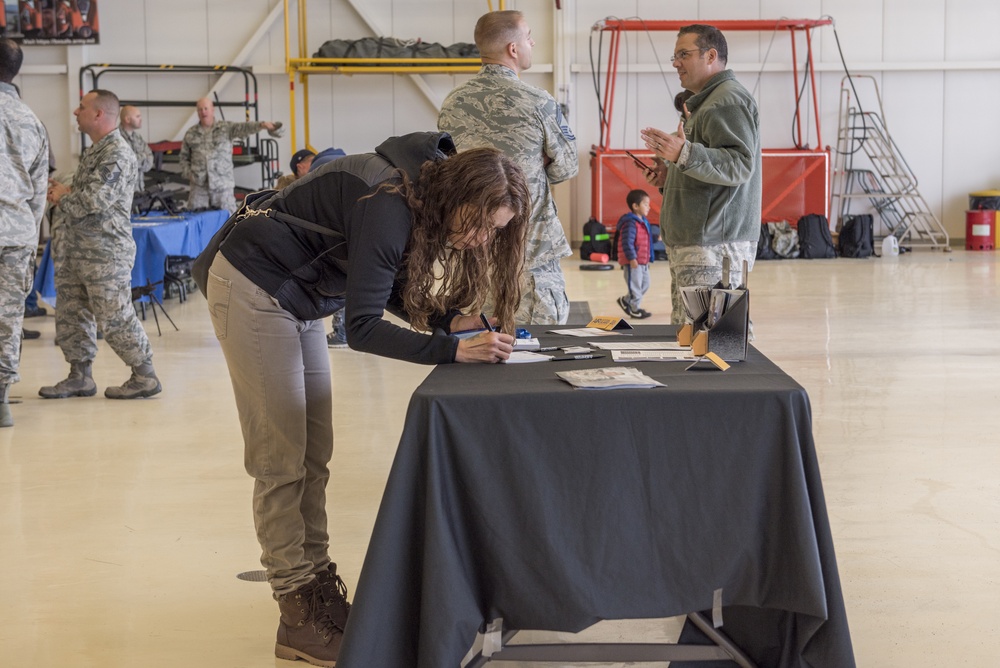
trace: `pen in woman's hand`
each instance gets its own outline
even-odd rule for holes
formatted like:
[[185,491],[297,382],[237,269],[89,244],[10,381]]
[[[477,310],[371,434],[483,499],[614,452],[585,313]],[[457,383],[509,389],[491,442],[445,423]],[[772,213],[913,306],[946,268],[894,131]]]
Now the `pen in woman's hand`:
[[489,321],[485,314],[481,313],[480,317],[485,329],[490,332],[496,331]]

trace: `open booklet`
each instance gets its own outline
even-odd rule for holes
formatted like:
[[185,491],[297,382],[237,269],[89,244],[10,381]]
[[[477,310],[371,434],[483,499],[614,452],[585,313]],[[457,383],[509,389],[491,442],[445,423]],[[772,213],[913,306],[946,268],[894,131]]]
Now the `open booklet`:
[[558,377],[577,388],[584,389],[613,389],[661,387],[665,385],[644,374],[634,367],[606,367],[574,370],[555,373]]

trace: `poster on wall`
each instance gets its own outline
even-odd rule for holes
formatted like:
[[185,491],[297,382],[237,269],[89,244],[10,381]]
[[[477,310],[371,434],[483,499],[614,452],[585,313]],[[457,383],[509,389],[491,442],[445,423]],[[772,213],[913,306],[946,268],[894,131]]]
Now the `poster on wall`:
[[19,0],[3,2],[3,12],[0,18],[0,34],[26,45],[99,44],[98,0]]

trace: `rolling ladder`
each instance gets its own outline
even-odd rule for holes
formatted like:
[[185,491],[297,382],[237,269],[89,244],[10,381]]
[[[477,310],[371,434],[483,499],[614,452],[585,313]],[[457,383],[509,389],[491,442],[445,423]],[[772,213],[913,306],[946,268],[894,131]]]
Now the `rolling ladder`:
[[[850,214],[854,200],[867,200],[880,219],[886,236],[893,234],[901,245],[945,250],[949,248],[948,234],[919,191],[918,180],[886,128],[881,96],[875,79],[867,75],[849,75],[842,78],[837,143],[831,199],[831,209],[842,223]],[[863,111],[856,100],[852,102],[850,79],[870,79],[878,102],[879,112]],[[868,165],[859,164],[862,154],[867,159]]]

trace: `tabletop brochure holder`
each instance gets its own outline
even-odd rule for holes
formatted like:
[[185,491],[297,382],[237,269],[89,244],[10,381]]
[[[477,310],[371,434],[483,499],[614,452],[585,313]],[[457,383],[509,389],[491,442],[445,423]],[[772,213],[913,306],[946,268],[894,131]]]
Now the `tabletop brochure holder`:
[[745,284],[748,270],[746,261],[743,268],[744,284],[736,288],[729,289],[729,258],[724,258],[722,281],[713,286],[712,290],[722,289],[732,293],[724,311],[712,325],[708,325],[709,313],[708,309],[693,318],[693,322],[683,325],[677,335],[678,343],[685,346],[691,346],[693,355],[704,356],[710,351],[726,362],[742,361],[746,359],[749,331],[749,291]]

